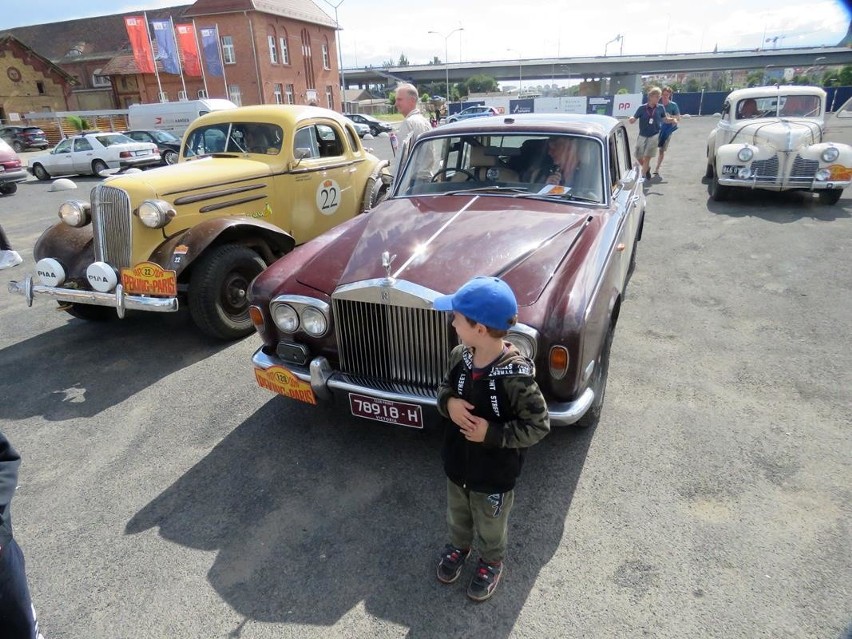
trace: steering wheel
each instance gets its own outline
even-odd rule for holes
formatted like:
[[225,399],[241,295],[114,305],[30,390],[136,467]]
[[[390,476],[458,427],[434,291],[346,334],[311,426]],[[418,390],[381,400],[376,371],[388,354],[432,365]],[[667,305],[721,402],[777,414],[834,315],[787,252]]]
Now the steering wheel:
[[437,182],[438,177],[451,171],[459,172],[467,176],[467,181],[478,181],[474,174],[467,170],[463,169],[459,169],[451,167],[447,167],[438,170],[431,179],[431,183]]

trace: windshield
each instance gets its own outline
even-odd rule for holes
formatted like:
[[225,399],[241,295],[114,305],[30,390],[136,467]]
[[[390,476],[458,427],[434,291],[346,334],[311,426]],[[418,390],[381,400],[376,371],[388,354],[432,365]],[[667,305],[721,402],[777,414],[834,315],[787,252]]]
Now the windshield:
[[498,134],[499,135],[457,136],[434,138],[417,143],[400,177],[396,195],[457,194],[468,192],[490,192],[517,197],[525,195],[597,203],[603,203],[604,165],[602,143],[597,139],[578,135]]
[[254,153],[276,155],[281,151],[283,136],[283,129],[275,124],[238,122],[211,125],[194,129],[189,135],[183,150],[183,157],[189,157],[219,153]]
[[170,132],[162,130],[155,130],[150,132],[152,136],[157,142],[164,143],[179,143],[180,139]]
[[821,113],[821,100],[819,96],[813,95],[796,95],[782,96],[776,95],[746,98],[738,102],[736,109],[736,119],[751,119],[771,117],[819,117]]

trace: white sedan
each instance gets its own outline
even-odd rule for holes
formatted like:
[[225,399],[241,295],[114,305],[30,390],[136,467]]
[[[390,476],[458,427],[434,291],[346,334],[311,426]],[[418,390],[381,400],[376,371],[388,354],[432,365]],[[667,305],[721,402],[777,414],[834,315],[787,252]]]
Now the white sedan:
[[65,139],[48,153],[30,158],[27,169],[40,180],[48,180],[56,176],[80,174],[88,174],[99,175],[108,169],[122,169],[155,165],[160,163],[160,155],[156,145],[149,143],[137,142],[119,133],[98,132],[75,135]]

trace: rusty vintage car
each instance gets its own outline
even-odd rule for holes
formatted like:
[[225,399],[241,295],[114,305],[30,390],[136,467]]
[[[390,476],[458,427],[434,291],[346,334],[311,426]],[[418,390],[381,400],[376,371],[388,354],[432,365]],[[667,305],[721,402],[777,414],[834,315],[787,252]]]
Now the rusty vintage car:
[[93,188],[90,202],[70,201],[60,205],[60,222],[46,230],[35,246],[36,274],[9,285],[10,291],[24,295],[30,305],[37,296],[57,300],[63,310],[81,319],[100,320],[124,315],[125,310],[173,312],[185,301],[197,326],[208,335],[231,340],[253,332],[245,293],[251,280],[267,266],[299,244],[372,207],[391,183],[386,163],[364,150],[350,120],[330,110],[305,106],[258,106],[212,112],[197,119],[185,133],[179,163],[153,170],[109,178]]
[[[547,399],[552,424],[594,425],[599,418],[607,381],[610,349],[644,222],[645,202],[638,166],[634,166],[624,125],[612,117],[593,115],[522,115],[477,119],[444,126],[420,136],[409,151],[391,197],[368,214],[345,223],[283,257],[255,280],[249,292],[251,315],[263,343],[252,357],[259,386],[311,404],[341,394],[355,416],[411,427],[424,426],[424,407],[433,406],[449,353],[458,340],[446,314],[431,307],[436,296],[452,292],[474,275],[501,276],[515,291],[519,305],[519,321],[506,338],[536,363],[536,378]],[[551,185],[554,161],[548,150],[563,138],[569,140],[579,159],[570,179]]]
[[826,92],[817,86],[768,86],[735,90],[728,95],[723,105],[720,121],[707,138],[707,173],[711,198],[717,201],[728,199],[739,189],[758,189],[780,191],[800,191],[816,193],[821,203],[832,205],[838,202],[845,187],[852,183],[852,147],[826,135],[825,117],[826,107]]

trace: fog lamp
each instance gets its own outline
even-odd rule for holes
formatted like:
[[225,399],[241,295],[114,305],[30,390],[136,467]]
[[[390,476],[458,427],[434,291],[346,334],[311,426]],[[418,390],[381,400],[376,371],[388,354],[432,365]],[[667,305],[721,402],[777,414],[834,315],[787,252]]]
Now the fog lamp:
[[91,264],[87,267],[86,274],[89,285],[95,290],[99,292],[108,292],[113,290],[118,282],[118,278],[114,269],[108,263],[97,261]]
[[829,169],[823,168],[818,170],[815,174],[815,180],[822,182],[827,181],[830,177],[831,173]]
[[737,175],[739,179],[748,179],[751,177],[752,173],[751,169],[748,167],[742,167],[738,170]]
[[53,287],[60,286],[66,280],[66,274],[64,269],[60,262],[53,258],[42,258],[36,264],[36,274],[43,285]]

